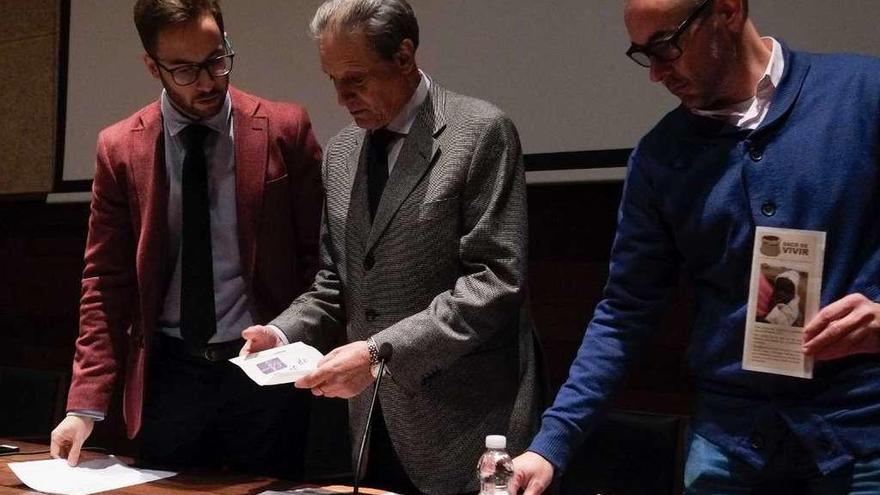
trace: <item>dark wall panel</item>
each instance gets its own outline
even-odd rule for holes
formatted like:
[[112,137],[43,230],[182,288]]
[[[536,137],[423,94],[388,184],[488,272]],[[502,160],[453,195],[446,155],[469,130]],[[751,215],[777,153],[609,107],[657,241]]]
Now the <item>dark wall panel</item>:
[[[40,202],[0,202],[0,292],[0,325],[10,352],[0,353],[0,366],[20,367],[69,373],[78,323],[79,284],[87,230],[88,204],[47,204]],[[530,295],[532,307],[547,357],[550,381],[554,391],[566,377],[569,365],[580,344],[584,329],[601,294],[607,273],[608,255],[613,237],[621,183],[590,184],[531,187],[529,191],[530,227]],[[663,327],[647,345],[643,354],[633,361],[629,380],[615,401],[618,407],[656,412],[687,413],[690,398],[690,387],[684,363],[690,299],[685,291],[672,305]],[[95,441],[108,442],[123,450],[131,448],[122,438],[120,414],[114,410],[111,420],[100,426]]]

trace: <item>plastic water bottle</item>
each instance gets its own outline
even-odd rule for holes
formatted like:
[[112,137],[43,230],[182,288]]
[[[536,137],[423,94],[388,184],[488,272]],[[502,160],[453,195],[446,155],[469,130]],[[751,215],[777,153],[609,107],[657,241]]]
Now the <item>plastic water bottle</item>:
[[488,435],[485,442],[486,449],[478,462],[477,470],[480,481],[480,495],[509,495],[508,484],[513,474],[513,467],[512,460],[506,449],[506,437],[502,435]]

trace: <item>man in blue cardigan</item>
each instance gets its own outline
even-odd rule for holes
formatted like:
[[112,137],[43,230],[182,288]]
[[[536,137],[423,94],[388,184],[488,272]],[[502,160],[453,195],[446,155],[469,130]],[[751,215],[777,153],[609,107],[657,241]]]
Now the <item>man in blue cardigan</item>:
[[[512,493],[521,488],[529,495],[542,492],[597,422],[615,387],[620,384],[628,360],[656,327],[671,288],[683,272],[695,285],[697,302],[689,358],[698,386],[685,475],[685,493],[880,493],[880,357],[880,164],[880,60],[850,55],[817,55],[792,51],[772,38],[761,38],[747,15],[748,0],[627,0],[624,18],[632,43],[627,55],[650,70],[651,81],[663,83],[682,103],[643,138],[630,157],[604,298],[597,306],[567,380],[543,418],[541,429],[526,453],[516,459]],[[815,357],[814,379],[808,380],[742,370],[742,355],[752,249],[757,226],[825,231],[827,239],[820,313],[805,325],[804,353]]]

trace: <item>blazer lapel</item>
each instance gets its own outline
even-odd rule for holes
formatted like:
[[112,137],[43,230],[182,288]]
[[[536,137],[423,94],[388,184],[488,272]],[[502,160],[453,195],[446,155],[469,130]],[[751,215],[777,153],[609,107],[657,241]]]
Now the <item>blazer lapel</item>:
[[255,263],[255,256],[267,167],[268,128],[267,117],[260,112],[259,103],[249,98],[244,97],[234,89],[230,88],[233,107],[234,145],[236,185],[236,205],[240,254],[243,274],[248,281],[252,280]]
[[363,250],[365,241],[370,230],[370,222],[367,195],[367,185],[366,168],[365,131],[359,130],[353,147],[345,161],[347,168],[346,182],[344,191],[349,191],[349,195],[343,195],[341,199],[345,214],[345,247],[340,251],[345,253],[345,259],[339,263],[341,279],[345,280],[348,272],[347,259],[357,258]]
[[419,110],[410,132],[405,138],[400,152],[391,174],[388,179],[371,228],[366,248],[368,251],[375,244],[401,205],[420,181],[433,162],[440,149],[438,137],[446,127],[442,106],[445,102],[444,90],[435,84]]
[[168,180],[165,161],[163,123],[158,102],[147,109],[136,124],[131,129],[131,154],[129,164],[136,204],[133,210],[132,227],[142,243],[143,248],[138,250],[141,260],[142,266],[138,273],[138,281],[142,291],[143,315],[158,315],[158,304],[168,276],[170,272],[168,236]]
[[366,131],[359,130],[353,147],[345,161],[346,167],[346,178],[345,191],[349,191],[349,195],[341,198],[345,202],[341,205],[346,213],[347,225],[352,225],[354,221],[361,225],[369,225],[369,213],[367,205],[366,153],[365,144]]

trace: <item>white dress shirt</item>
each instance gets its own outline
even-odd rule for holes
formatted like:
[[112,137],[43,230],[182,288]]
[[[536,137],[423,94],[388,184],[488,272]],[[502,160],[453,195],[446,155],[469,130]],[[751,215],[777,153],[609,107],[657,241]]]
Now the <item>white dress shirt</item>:
[[[420,107],[427,97],[430,89],[430,80],[425,73],[419,70],[420,76],[420,82],[410,99],[394,119],[393,119],[386,125],[386,129],[395,132],[403,137],[408,135],[417,115],[418,111]],[[390,176],[403,145],[404,139],[396,138],[388,150],[388,171]]]
[[233,116],[231,98],[228,92],[222,109],[213,117],[196,121],[186,116],[176,109],[164,90],[160,99],[164,129],[166,170],[169,182],[168,209],[169,251],[168,255],[174,268],[159,319],[159,330],[168,335],[180,338],[180,309],[182,209],[182,168],[186,150],[179,134],[187,125],[200,124],[213,130],[205,140],[205,154],[207,161],[210,217],[217,332],[208,342],[215,343],[239,339],[241,331],[254,324],[250,298],[242,271],[238,237]]

